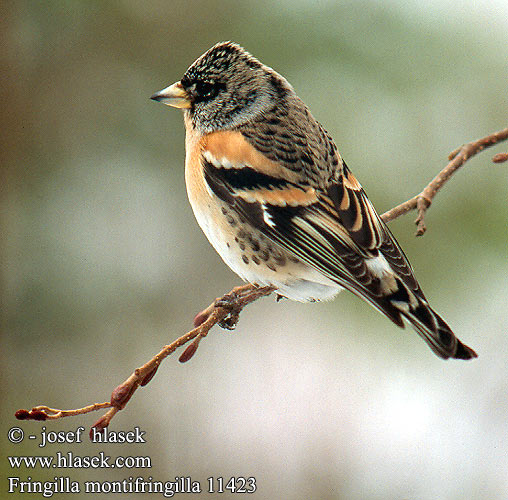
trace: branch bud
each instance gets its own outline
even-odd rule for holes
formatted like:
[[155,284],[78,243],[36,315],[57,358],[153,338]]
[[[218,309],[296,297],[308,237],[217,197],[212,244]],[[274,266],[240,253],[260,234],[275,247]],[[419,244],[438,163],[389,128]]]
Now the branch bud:
[[119,409],[123,409],[132,396],[136,388],[136,384],[130,382],[126,382],[116,387],[112,392],[110,401],[112,406]]
[[497,154],[493,156],[492,161],[495,163],[502,163],[507,161],[508,159],[508,153],[497,153]]
[[40,410],[31,410],[28,417],[30,419],[40,421],[44,421],[46,420],[48,415],[42,411]]
[[94,432],[95,428],[95,432],[104,433],[105,428],[109,426],[110,420],[110,418],[107,418],[105,414],[102,417],[97,420],[90,430],[89,437],[90,435],[90,440],[93,440]]
[[24,409],[19,409],[21,410],[16,411],[15,416],[16,419],[21,420],[25,420],[30,418],[30,413],[28,410]]
[[197,314],[194,318],[193,323],[195,328],[200,326],[202,324],[209,318],[210,314],[208,311],[204,310]]
[[156,373],[158,369],[158,365],[156,365],[151,371],[147,373],[140,383],[141,386],[144,386],[150,382],[150,381]]
[[200,337],[198,337],[195,341],[190,344],[184,351],[179,358],[179,363],[184,363],[190,360],[194,355],[197,350],[199,343]]

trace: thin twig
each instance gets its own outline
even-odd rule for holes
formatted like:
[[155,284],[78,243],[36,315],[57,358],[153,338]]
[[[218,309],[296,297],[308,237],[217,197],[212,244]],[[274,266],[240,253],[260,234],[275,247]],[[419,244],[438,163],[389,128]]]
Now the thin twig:
[[[19,420],[47,420],[79,415],[108,408],[107,412],[94,424],[90,432],[102,432],[108,426],[115,415],[124,408],[138,387],[146,385],[153,377],[162,361],[180,347],[191,342],[180,356],[179,361],[183,363],[191,359],[196,352],[201,340],[208,335],[211,328],[217,324],[223,328],[234,329],[244,307],[262,297],[269,295],[275,291],[274,287],[258,287],[251,284],[235,287],[231,292],[216,300],[194,318],[194,328],[171,343],[163,347],[160,352],[142,366],[138,368],[121,384],[114,389],[109,402],[97,403],[73,410],[62,410],[41,406],[34,407],[30,410],[18,410],[15,415]],[[448,164],[419,194],[386,212],[381,216],[385,222],[389,222],[412,210],[417,209],[417,235],[422,235],[425,231],[424,216],[437,193],[458,169],[470,158],[482,150],[508,138],[508,128],[473,142],[464,145],[450,154]],[[494,156],[493,161],[499,163],[508,160],[508,153],[500,153]]]
[[66,410],[54,409],[44,405],[33,407],[30,411],[26,410],[18,410],[15,415],[19,420],[49,420],[85,414],[112,406],[110,402],[105,402],[103,403],[96,403],[78,409]]
[[[461,168],[467,160],[481,151],[498,143],[508,138],[508,128],[504,129],[472,142],[465,144],[451,153],[448,158],[449,162],[419,194],[384,213],[381,217],[384,222],[389,222],[412,210],[417,209],[418,216],[415,222],[417,229],[416,235],[420,236],[424,234],[426,230],[424,218],[427,211],[437,193],[452,176],[455,172]],[[505,154],[502,153],[494,156],[493,161],[496,162],[504,161]]]
[[194,328],[171,343],[163,347],[159,353],[142,366],[138,368],[121,384],[114,389],[109,402],[92,404],[85,407],[73,410],[62,410],[41,406],[33,407],[30,411],[22,409],[17,411],[15,417],[21,420],[48,420],[83,414],[102,409],[109,408],[107,412],[93,425],[91,432],[92,437],[93,430],[101,432],[107,427],[116,413],[124,408],[138,387],[146,385],[153,377],[162,361],[180,347],[194,340],[187,348],[179,358],[180,362],[187,362],[195,353],[201,339],[207,336],[211,328],[217,324],[226,329],[234,329],[243,308],[252,302],[273,292],[275,288],[270,286],[260,287],[250,284],[234,288],[231,292],[216,300],[194,318]]

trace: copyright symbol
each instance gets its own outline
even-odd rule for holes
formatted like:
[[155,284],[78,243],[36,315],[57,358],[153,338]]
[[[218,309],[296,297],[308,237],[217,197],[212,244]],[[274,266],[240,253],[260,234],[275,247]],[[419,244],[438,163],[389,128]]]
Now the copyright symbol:
[[13,427],[9,430],[7,435],[10,442],[16,444],[22,442],[24,438],[24,433],[22,429],[18,427]]

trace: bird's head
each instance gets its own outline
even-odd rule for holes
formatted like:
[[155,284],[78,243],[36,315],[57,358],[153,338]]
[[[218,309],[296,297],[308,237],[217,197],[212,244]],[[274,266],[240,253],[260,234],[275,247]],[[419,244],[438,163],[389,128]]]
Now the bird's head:
[[276,99],[280,106],[280,99],[293,91],[289,83],[280,75],[260,62],[240,46],[232,42],[222,42],[215,45],[196,60],[187,70],[179,81],[155,94],[150,98],[171,106],[184,109],[189,115],[194,126],[203,133],[230,129],[252,120],[260,115],[274,109]]

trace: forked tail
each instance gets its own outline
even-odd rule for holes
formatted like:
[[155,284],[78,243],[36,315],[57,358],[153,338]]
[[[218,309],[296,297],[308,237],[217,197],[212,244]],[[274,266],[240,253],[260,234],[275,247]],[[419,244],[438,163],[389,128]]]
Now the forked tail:
[[453,332],[444,320],[432,309],[424,299],[416,296],[411,292],[398,280],[399,290],[386,298],[389,304],[395,308],[403,317],[409,321],[417,333],[424,339],[435,354],[444,359],[452,358],[463,359],[465,360],[477,357],[476,352],[464,344],[455,336]]

